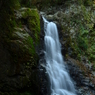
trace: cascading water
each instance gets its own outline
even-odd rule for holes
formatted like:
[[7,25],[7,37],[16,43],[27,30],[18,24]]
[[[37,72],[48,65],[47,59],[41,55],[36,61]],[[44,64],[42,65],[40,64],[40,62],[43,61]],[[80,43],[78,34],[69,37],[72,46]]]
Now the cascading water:
[[65,68],[65,65],[62,57],[61,50],[61,46],[59,40],[57,28],[55,23],[51,22],[49,22],[43,17],[44,22],[44,26],[45,38],[44,36],[46,50],[45,53],[46,51],[45,55],[46,65],[46,70],[49,76],[50,84],[51,95],[76,95],[75,93],[75,89],[73,84]]

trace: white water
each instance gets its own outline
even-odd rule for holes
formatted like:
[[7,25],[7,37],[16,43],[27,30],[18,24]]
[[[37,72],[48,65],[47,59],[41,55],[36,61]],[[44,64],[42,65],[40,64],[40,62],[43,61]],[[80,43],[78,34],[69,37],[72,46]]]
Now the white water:
[[65,65],[62,57],[61,50],[61,46],[59,40],[57,28],[55,23],[51,22],[49,22],[43,17],[44,22],[44,26],[45,38],[44,36],[46,51],[45,55],[46,63],[46,70],[49,76],[50,81],[50,85],[51,95],[76,95],[75,93],[75,89],[73,84],[65,68]]

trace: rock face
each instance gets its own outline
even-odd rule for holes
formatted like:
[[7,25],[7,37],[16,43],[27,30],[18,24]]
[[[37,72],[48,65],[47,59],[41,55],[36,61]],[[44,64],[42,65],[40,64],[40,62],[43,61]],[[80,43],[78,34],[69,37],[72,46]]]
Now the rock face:
[[67,65],[66,63],[68,71],[70,75],[74,81],[76,88],[77,92],[76,90],[77,94],[78,95],[94,95],[95,93],[95,84],[94,79],[95,81],[95,76],[93,75],[92,70],[88,69],[85,64],[78,62],[80,61],[76,61],[76,60],[69,57],[67,61],[66,60]]
[[81,5],[76,3],[77,1],[76,0],[71,0],[69,4],[69,2],[64,2],[67,3],[62,6],[52,7],[52,6],[47,9],[41,10],[40,15],[43,15],[47,20],[52,21],[56,23],[58,27],[60,39],[60,41],[62,45],[62,53],[65,57],[67,68],[68,72],[69,72],[71,77],[75,84],[76,88],[77,95],[94,95],[95,93],[95,76],[94,65],[95,67],[94,48],[95,48],[94,43],[92,40],[95,36],[95,24],[94,26],[95,17],[94,8],[95,8],[92,4],[92,6],[84,6],[82,3]]
[[[38,60],[39,60],[36,48],[39,47],[36,45],[39,45],[40,31],[40,21],[39,14],[37,9],[23,8],[22,8],[18,10],[15,10],[15,20],[16,24],[14,28],[13,26],[13,31],[12,31],[10,36],[9,39],[6,35],[8,34],[1,36],[0,41],[0,91],[4,92],[8,92],[13,91],[13,92],[21,90],[26,88],[26,89],[28,88],[35,93],[37,94],[35,95],[39,95],[39,89],[38,72]],[[34,89],[38,90],[38,92],[37,93]]]
[[[5,27],[0,28],[0,95],[21,95],[18,93],[23,91],[21,90],[27,90],[31,91],[33,95],[47,95],[48,91],[48,80],[46,72],[43,64],[45,63],[44,56],[44,52],[42,51],[44,47],[44,44],[42,44],[44,39],[43,24],[43,22],[41,22],[41,36],[40,33],[40,21],[39,14],[37,9],[32,9],[23,7],[23,8],[16,10],[14,10],[14,15],[8,14],[7,13],[8,20],[5,15],[1,17],[0,18],[0,26],[5,26],[9,29],[5,29]],[[77,94],[80,95],[94,95],[95,93],[95,65],[91,64],[86,64],[86,62],[88,63],[92,62],[93,64],[95,61],[95,43],[94,45],[95,37],[95,5],[91,7],[90,5],[86,7],[82,4],[78,4],[80,0],[65,0],[63,6],[52,7],[52,6],[40,12],[40,14],[45,16],[49,21],[53,21],[57,24],[59,32],[60,40],[60,41],[62,45],[62,54],[68,59],[67,61],[68,71],[73,79],[76,86]],[[5,12],[3,5],[2,0],[1,0],[0,5],[0,9],[2,6],[2,11],[0,13],[4,13],[5,14],[8,10],[9,14],[11,8],[9,2],[7,7]],[[63,0],[56,0],[55,4],[56,3],[60,4]],[[37,1],[38,7],[42,0],[41,0],[35,0]],[[77,59],[82,61],[82,65],[78,62],[76,61]],[[47,0],[50,3],[55,1]],[[86,3],[91,0],[84,0]],[[40,57],[40,66],[38,63]],[[27,93],[24,95],[32,95],[28,93]],[[5,0],[4,4],[7,5],[7,4],[5,4],[7,0]],[[67,58],[69,57],[68,56],[73,57],[71,58]],[[12,8],[12,12],[13,14],[13,10]],[[10,9],[8,9],[9,6]],[[4,22],[5,19],[6,22]],[[20,8],[19,4],[18,5]],[[39,45],[40,47],[37,46]],[[39,52],[39,57],[38,55]],[[84,68],[81,67],[83,66]],[[2,20],[3,17],[3,21]]]
[[61,47],[65,49],[62,49],[66,52],[66,56],[68,56],[68,55],[73,57],[74,58],[79,59],[77,60],[81,59],[81,56],[86,56],[89,60],[90,62],[94,63],[95,60],[94,55],[94,50],[93,46],[94,48],[95,46],[93,45],[94,43],[92,39],[94,39],[94,30],[95,32],[94,26],[95,16],[94,11],[94,7],[92,6],[84,6],[83,4],[79,5],[79,4],[72,2],[76,0],[71,0],[71,1],[68,6],[64,5],[63,6],[51,7],[47,9],[49,10],[42,10],[46,12],[41,12],[41,14],[45,16],[49,21],[54,21],[57,25],[61,26],[61,42],[63,47]]

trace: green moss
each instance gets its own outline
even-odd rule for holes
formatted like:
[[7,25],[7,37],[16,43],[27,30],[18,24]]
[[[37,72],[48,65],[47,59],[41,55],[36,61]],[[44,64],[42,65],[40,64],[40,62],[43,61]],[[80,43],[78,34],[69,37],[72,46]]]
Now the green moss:
[[26,11],[22,12],[22,18],[26,18],[29,17],[34,16],[34,17],[38,15],[38,13],[37,9],[24,8],[24,10]]
[[[69,43],[70,44],[69,47],[71,48],[72,52],[71,56],[73,56],[75,58],[80,59],[82,55],[83,56],[86,56],[90,61],[93,60],[94,62],[94,56],[95,58],[94,54],[95,55],[93,47],[94,49],[95,47],[93,44],[95,43],[93,43],[94,39],[95,35],[94,37],[95,32],[90,32],[95,30],[93,30],[93,28],[94,26],[92,21],[91,20],[92,16],[93,17],[90,10],[89,12],[86,7],[83,5],[81,5],[81,12],[78,12],[76,15],[75,13],[71,19],[69,24],[73,27],[75,25],[77,25],[77,31],[76,29],[75,34],[74,39],[73,37]],[[73,35],[68,34],[71,36]]]
[[[16,29],[13,36],[13,39],[14,41],[12,42],[18,46],[20,47],[15,50],[14,48],[12,49],[11,49],[14,53],[15,54],[14,57],[15,60],[13,61],[16,63],[18,63],[19,60],[19,63],[26,62],[27,62],[31,63],[33,67],[35,65],[36,65],[38,57],[37,59],[37,55],[35,49],[35,43],[33,39],[27,32],[20,28],[14,28]],[[17,53],[17,51],[19,51],[20,49],[20,54]],[[30,58],[32,60],[29,62]],[[17,38],[17,41],[15,41],[16,40]],[[25,57],[24,59],[22,58]]]
[[28,37],[27,41],[26,41],[28,45],[28,51],[32,56],[32,66],[36,66],[37,65],[38,57],[38,56],[36,52],[34,42],[32,38],[30,37]]
[[26,44],[28,44],[29,53],[32,53],[30,54],[35,55],[36,51],[35,53],[35,48],[33,43],[33,39],[29,36],[26,41]]
[[78,3],[83,5],[88,6],[92,5],[93,1],[92,3],[92,0],[78,0]]
[[27,8],[24,13],[23,11],[22,14],[22,18],[26,19],[27,17],[27,23],[32,35],[33,38],[34,36],[34,39],[32,39],[36,42],[34,43],[37,43],[39,39],[40,27],[40,20],[39,16],[38,11],[37,9],[31,9]]
[[[13,53],[14,58],[14,62],[18,64],[20,63],[26,62],[26,63],[30,60],[32,61],[28,62],[32,64],[32,66],[36,66],[37,65],[38,57],[36,53],[35,48],[39,41],[40,27],[40,21],[37,9],[32,9],[32,10],[28,8],[23,8],[19,10],[22,15],[22,17],[18,20],[16,22],[15,30],[16,31],[12,32],[12,38],[11,36],[12,43],[9,41],[10,43],[11,44],[17,45],[17,49],[16,50],[13,48],[11,49]],[[28,34],[26,31],[25,29],[24,31],[23,24],[28,24],[27,25],[28,30],[29,28],[30,33]],[[18,51],[20,50],[20,54],[19,51],[17,54],[17,50]],[[25,57],[24,59],[22,58]],[[25,23],[24,22],[25,20]],[[19,63],[18,62],[19,60]]]
[[2,5],[0,11],[0,19],[1,17],[0,22],[0,28],[1,32],[5,33],[8,37],[9,36],[11,35],[11,32],[13,32],[13,27],[14,27],[16,23],[15,24],[15,19],[14,10],[19,8],[20,4],[19,4],[18,0],[13,1],[15,0],[9,0],[11,1],[5,0],[6,1],[1,0],[2,4],[0,5]]
[[87,50],[87,55],[90,61],[94,63],[95,63],[95,45],[94,40],[90,42],[89,47]]
[[[37,55],[35,49],[35,44],[37,44],[39,38],[40,28],[40,21],[37,9],[32,9],[26,8],[26,10],[19,10],[15,11],[15,15],[14,12],[14,7],[12,10],[8,9],[4,10],[6,8],[4,8],[0,14],[1,17],[0,22],[0,27],[1,32],[0,37],[1,45],[2,43],[5,47],[4,51],[8,53],[7,54],[6,57],[8,54],[10,59],[11,58],[9,61],[10,65],[7,72],[6,76],[9,76],[18,75],[22,72],[25,74],[25,77],[28,77],[27,72],[28,71],[31,72],[32,72],[32,68],[37,67],[38,56]],[[21,93],[17,92],[5,93],[0,92],[0,95],[36,95],[31,93],[26,92]],[[28,78],[25,79],[20,81],[22,88],[23,86],[25,84],[26,89],[27,87],[27,82],[31,82],[27,79],[30,79]],[[30,30],[32,35],[30,36],[27,31],[24,27],[25,25]],[[20,18],[19,19],[19,14],[16,13],[22,13],[23,16]],[[26,72],[22,71],[22,67],[24,67],[25,68]],[[30,63],[29,64],[27,67],[26,63]],[[13,85],[13,86],[15,90],[15,85]],[[11,87],[8,86],[11,91]],[[20,90],[20,87],[17,88]],[[2,18],[2,22],[1,24],[1,20]],[[33,76],[32,79],[30,80],[33,80]],[[7,1],[9,0],[4,0]],[[1,37],[2,34],[2,39]],[[24,83],[24,84],[23,85],[23,81]],[[14,0],[10,0],[12,1]],[[5,5],[4,7],[6,7]],[[25,66],[24,64],[25,62]],[[21,77],[23,77],[22,75]],[[29,76],[30,77],[30,74]]]
[[77,39],[78,46],[81,50],[85,50],[86,51],[88,47],[87,44],[86,40],[82,37],[79,36]]
[[84,5],[88,6],[92,5],[93,1],[92,3],[92,0],[84,0]]

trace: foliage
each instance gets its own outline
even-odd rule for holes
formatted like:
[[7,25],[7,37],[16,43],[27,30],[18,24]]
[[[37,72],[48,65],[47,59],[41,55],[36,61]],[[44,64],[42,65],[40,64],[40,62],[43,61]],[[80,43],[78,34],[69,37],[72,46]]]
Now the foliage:
[[[74,19],[73,22],[77,23],[78,27],[78,32],[77,30],[75,39],[72,40],[77,40],[75,42],[76,46],[74,48],[72,45],[73,51],[74,49],[74,54],[78,55],[77,56],[78,59],[80,55],[82,55],[86,56],[89,60],[89,61],[94,63],[95,61],[95,46],[94,41],[95,33],[95,29],[92,28],[94,28],[92,23],[93,23],[91,20],[92,15],[91,14],[91,13],[87,11],[85,6],[81,5],[81,10],[82,8],[81,15],[79,13],[80,16],[77,15],[77,13],[74,17],[75,21]],[[82,21],[78,19],[83,19],[83,21]]]
[[84,0],[84,5],[92,5],[92,0]]
[[89,39],[89,48],[87,49],[87,53],[88,57],[91,62],[95,63],[95,42],[94,44],[95,38],[95,30],[92,30],[92,31],[89,36],[90,36]]
[[22,17],[23,19],[27,19],[27,23],[28,27],[31,32],[31,35],[36,44],[38,44],[39,37],[40,31],[40,20],[39,16],[38,11],[37,9],[31,9],[27,8],[26,10],[25,8],[25,12],[22,12]]
[[[12,34],[11,40],[12,38],[14,43],[15,42],[16,42],[18,43],[16,44],[20,47],[18,48],[21,49],[20,52],[21,54],[17,54],[15,49],[14,53],[15,51],[14,57],[15,55],[14,59],[16,59],[16,56],[18,61],[19,59],[17,58],[20,58],[20,62],[26,62],[30,60],[32,60],[31,64],[36,66],[37,65],[38,57],[36,53],[35,48],[39,41],[40,27],[40,20],[39,15],[37,9],[23,8],[22,8],[18,10],[21,15],[21,16],[18,20],[17,18],[16,24],[17,22],[17,26],[15,26],[15,30]],[[23,59],[22,54],[23,54],[25,58],[25,60]],[[24,30],[23,24],[26,28]],[[17,41],[14,40],[17,39],[20,41],[15,40]]]
[[93,1],[92,3],[92,0],[78,0],[78,3],[81,4],[85,5],[86,6],[92,5]]
[[[67,26],[65,29],[65,23],[63,27],[62,25],[63,29],[63,32],[66,32],[63,34],[66,35],[66,39],[64,35],[64,37],[63,41],[64,39],[66,42],[64,43],[67,43],[63,46],[66,48],[66,52],[68,52],[69,56],[73,57],[80,60],[81,58],[81,56],[83,56],[87,57],[89,61],[95,63],[95,43],[94,45],[95,39],[95,26],[94,21],[91,20],[95,18],[94,17],[92,13],[91,14],[91,9],[89,12],[88,8],[89,7],[87,7],[82,4],[81,6],[80,4],[80,10],[79,7],[77,9],[76,7],[77,13],[76,12],[72,14],[72,17],[70,14],[70,17],[66,17],[68,18],[63,20],[66,22]],[[79,0],[77,1],[82,1],[83,3],[83,0]],[[70,31],[73,30],[73,32]]]
[[[19,3],[18,0],[11,0],[9,1],[9,0],[4,0],[4,1],[2,0],[2,3],[0,7],[0,30],[1,30],[2,34],[3,35],[3,33],[6,33],[7,36],[11,35],[12,30],[13,31],[13,28],[15,26],[16,23],[15,23],[15,15],[14,15],[14,9],[18,9],[20,5]],[[7,31],[8,33],[6,33]],[[6,31],[6,32],[5,32]]]
[[[8,53],[8,55],[10,55],[9,61],[10,65],[8,69],[7,74],[4,72],[6,76],[4,77],[8,77],[8,75],[12,76],[12,70],[13,72],[14,70],[14,75],[19,75],[22,71],[21,66],[24,66],[25,68],[24,64],[27,63],[32,64],[29,66],[31,67],[27,69],[31,72],[34,65],[36,67],[37,65],[38,57],[35,51],[35,49],[34,42],[35,44],[39,37],[37,34],[39,34],[40,30],[40,21],[39,16],[37,10],[36,11],[36,12],[30,9],[28,9],[29,11],[24,13],[28,15],[27,16],[26,18],[21,18],[17,19],[16,20],[17,16],[16,14],[18,13],[20,5],[18,1],[19,0],[4,0],[3,2],[2,0],[2,5],[0,5],[0,41],[1,41],[0,43],[3,44],[4,48],[4,52],[6,52],[6,58]],[[32,32],[34,36],[35,34],[35,38],[31,38],[31,36],[26,32],[24,27],[27,23],[27,29],[29,29],[31,28],[31,32]],[[7,95],[31,95],[30,93],[26,92],[25,93],[21,93],[20,94],[18,93],[6,94],[5,95],[9,94]],[[20,86],[23,86],[24,84],[24,82],[23,81],[19,82],[23,85]],[[15,69],[13,70],[12,68],[13,64],[16,64],[14,65]],[[17,32],[18,33],[17,36],[14,37],[14,36]],[[25,72],[24,74],[26,78],[27,73]],[[8,84],[9,89],[12,87],[9,85]],[[37,24],[34,24],[32,22],[32,20],[35,21],[33,22]],[[18,29],[16,32],[14,28]],[[25,84],[26,88],[27,88],[27,84]],[[13,86],[15,90],[15,85],[13,85]],[[27,21],[29,20],[31,20],[31,22]],[[24,35],[27,37],[22,37]],[[32,29],[35,29],[34,32]],[[10,78],[8,82],[9,82],[11,78]],[[18,87],[18,89],[20,88],[22,87]],[[0,95],[4,95],[4,94],[0,94]],[[22,22],[26,21],[25,23]],[[30,15],[31,13],[33,15]],[[35,76],[31,77],[34,78],[34,77]],[[23,31],[18,31],[21,30]],[[2,35],[2,39],[1,37]],[[32,78],[31,80],[33,80]],[[26,82],[28,82],[27,80]],[[33,93],[32,95],[34,95]],[[30,14],[29,13],[30,11]],[[27,33],[24,33],[25,32]]]
[[30,46],[28,46],[29,52],[29,53],[33,55],[33,56],[36,55],[35,50],[34,44],[33,43],[33,39],[30,37],[28,37],[26,42],[24,42]]
[[77,40],[78,46],[81,50],[87,50],[87,45],[86,41],[83,37],[79,36],[78,36]]

